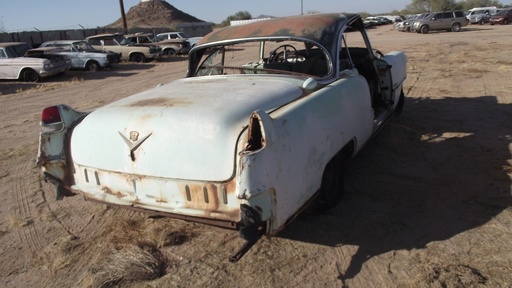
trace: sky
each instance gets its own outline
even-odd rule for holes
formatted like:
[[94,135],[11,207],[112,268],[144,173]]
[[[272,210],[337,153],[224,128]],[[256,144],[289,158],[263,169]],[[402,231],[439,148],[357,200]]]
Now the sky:
[[[9,32],[16,32],[42,30],[58,30],[69,29],[94,28],[107,25],[115,21],[121,17],[119,0],[0,0],[0,29]],[[390,12],[394,10],[401,10],[413,1],[409,0],[282,0],[190,0],[186,1],[166,0],[169,4],[182,11],[195,17],[208,22],[219,23],[240,11],[247,11],[254,17],[261,15],[266,15],[279,17],[305,14],[312,12],[366,12],[374,14]],[[132,6],[139,4],[141,0],[124,0],[124,6],[126,14]]]

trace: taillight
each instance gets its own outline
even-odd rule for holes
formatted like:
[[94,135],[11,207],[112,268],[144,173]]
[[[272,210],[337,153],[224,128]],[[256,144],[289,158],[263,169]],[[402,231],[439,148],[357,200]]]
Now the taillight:
[[62,120],[59,109],[57,106],[46,107],[42,112],[41,122],[44,126],[44,124],[52,124],[62,122]]

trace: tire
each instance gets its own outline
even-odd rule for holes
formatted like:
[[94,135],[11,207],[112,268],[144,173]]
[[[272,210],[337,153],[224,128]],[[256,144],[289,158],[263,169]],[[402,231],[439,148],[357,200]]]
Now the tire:
[[454,32],[460,32],[461,30],[461,25],[458,23],[454,23],[451,27],[451,31]]
[[170,56],[175,56],[177,54],[175,50],[173,49],[168,49],[165,51],[165,55]]
[[405,100],[405,96],[402,87],[401,92],[396,108],[395,106],[395,109],[394,114],[397,116],[401,114],[403,110]]
[[485,23],[483,19],[479,21],[480,26],[481,25],[484,25]]
[[139,53],[132,54],[130,58],[132,62],[140,63],[144,63],[145,62],[145,58],[143,54]]
[[334,157],[326,166],[322,176],[322,180],[318,202],[321,209],[330,209],[335,207],[343,195],[344,193],[344,183],[342,167],[342,163],[340,157]]
[[504,19],[503,24],[503,25],[507,25],[509,23],[508,20],[509,19]]
[[39,81],[40,81],[41,78],[38,73],[31,69],[25,69],[27,70],[23,70],[21,74],[21,78],[24,82],[35,83]]
[[86,67],[85,67],[87,71],[96,72],[100,70],[100,68],[99,64],[95,61],[89,61],[88,63],[87,61]]
[[425,25],[420,28],[420,32],[423,34],[428,34],[429,30],[429,27],[426,25]]

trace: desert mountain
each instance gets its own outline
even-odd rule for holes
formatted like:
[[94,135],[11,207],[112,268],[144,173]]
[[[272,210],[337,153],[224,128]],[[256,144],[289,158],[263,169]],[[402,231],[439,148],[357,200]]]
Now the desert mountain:
[[[126,20],[128,28],[142,28],[165,27],[170,27],[176,24],[182,23],[199,22],[205,22],[176,8],[170,4],[164,1],[148,1],[146,2],[142,2],[130,8],[126,15]],[[123,28],[123,22],[121,17],[118,20],[106,26],[110,28]]]

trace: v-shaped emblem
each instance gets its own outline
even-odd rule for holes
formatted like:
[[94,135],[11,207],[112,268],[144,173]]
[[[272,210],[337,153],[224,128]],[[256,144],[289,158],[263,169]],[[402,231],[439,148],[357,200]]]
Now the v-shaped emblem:
[[138,136],[138,132],[134,131],[130,131],[130,137],[131,139],[126,138],[119,130],[118,132],[119,134],[128,146],[130,150],[130,156],[133,162],[134,160],[135,162],[135,155],[134,153],[137,148],[147,139],[153,134],[151,133],[144,137],[138,140],[137,141]]

